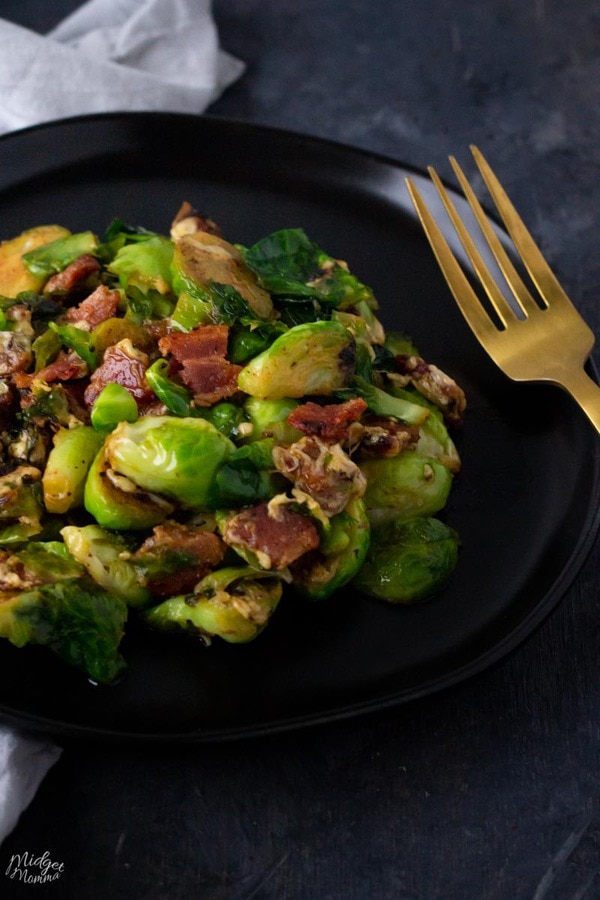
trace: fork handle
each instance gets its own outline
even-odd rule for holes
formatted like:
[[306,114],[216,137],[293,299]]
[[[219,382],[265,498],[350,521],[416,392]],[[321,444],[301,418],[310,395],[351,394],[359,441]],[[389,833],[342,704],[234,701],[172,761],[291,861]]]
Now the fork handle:
[[569,393],[582,409],[600,435],[600,386],[582,369],[577,368],[565,373],[561,378],[560,385]]

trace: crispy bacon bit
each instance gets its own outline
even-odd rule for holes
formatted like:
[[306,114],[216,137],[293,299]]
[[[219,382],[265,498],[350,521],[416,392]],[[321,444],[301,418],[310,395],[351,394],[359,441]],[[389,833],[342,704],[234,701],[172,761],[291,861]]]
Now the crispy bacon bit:
[[50,277],[44,288],[44,293],[68,293],[87,279],[92,274],[100,270],[101,266],[97,259],[90,254],[83,254],[66,267],[63,271]]
[[188,526],[172,521],[168,521],[155,527],[152,534],[133,555],[133,559],[141,559],[145,556],[175,553],[188,559],[187,564],[184,559],[176,572],[149,581],[148,587],[156,597],[168,597],[177,594],[191,592],[197,583],[223,560],[227,548],[219,536],[200,527]]
[[214,356],[225,357],[227,350],[228,337],[229,329],[227,325],[202,325],[187,333],[175,332],[162,337],[159,341],[159,349],[163,355],[171,354],[182,366],[187,360]]
[[178,374],[186,386],[192,390],[196,405],[204,407],[211,406],[220,400],[230,397],[238,391],[237,378],[242,367],[231,363],[222,357],[209,358],[203,359],[191,359],[186,361]]
[[133,396],[141,410],[148,404],[156,401],[156,396],[147,383],[145,377],[145,373],[149,363],[149,359],[147,355],[134,347],[130,339],[123,339],[116,344],[107,348],[104,354],[103,362],[90,377],[90,382],[84,394],[84,400],[89,409],[107,384],[114,383],[121,385]]
[[86,330],[93,330],[96,326],[115,315],[118,309],[119,295],[117,291],[111,290],[104,285],[100,285],[85,299],[77,306],[69,309],[66,313],[67,320]]
[[326,444],[314,436],[307,436],[288,447],[276,446],[273,450],[273,460],[277,470],[293,482],[296,487],[308,494],[319,504],[326,515],[331,516],[342,511],[351,498],[363,496],[366,488],[366,480],[360,469],[343,450],[339,444]]
[[218,225],[213,221],[197,212],[188,201],[184,201],[173,221],[171,227],[171,239],[176,240],[186,234],[190,234],[200,232],[205,232],[219,236],[221,235],[221,231]]
[[242,367],[232,364],[225,358],[229,330],[227,325],[203,325],[187,333],[172,333],[159,339],[159,348],[164,355],[169,354],[179,367],[178,374],[185,385],[192,391],[195,403],[199,406],[209,406],[237,392],[237,377]]
[[416,389],[432,402],[440,408],[448,422],[454,425],[462,424],[466,403],[465,394],[455,381],[434,365],[426,363],[421,357],[415,356],[397,355],[396,364],[399,373],[409,379]]
[[72,351],[60,351],[55,360],[42,369],[35,373],[19,373],[14,377],[13,382],[18,389],[28,389],[34,380],[49,383],[84,378],[88,373],[87,365],[76,352]]
[[319,535],[315,524],[311,519],[286,507],[280,508],[277,519],[269,515],[267,502],[244,509],[228,522],[223,535],[225,542],[233,547],[240,546],[255,553],[261,566],[266,569],[280,569],[285,568],[308,551],[318,548],[319,542]]
[[344,440],[347,436],[349,424],[358,420],[367,408],[367,403],[363,399],[357,398],[340,404],[320,405],[311,401],[300,405],[289,415],[288,421],[292,426],[307,435],[315,435],[323,440],[338,443]]

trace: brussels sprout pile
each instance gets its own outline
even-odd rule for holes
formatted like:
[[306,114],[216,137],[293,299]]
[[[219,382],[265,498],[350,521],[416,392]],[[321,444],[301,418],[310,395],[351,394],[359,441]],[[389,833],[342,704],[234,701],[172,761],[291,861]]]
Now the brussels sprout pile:
[[101,239],[90,232],[72,234],[62,226],[39,226],[0,244],[0,635],[16,645],[43,644],[96,682],[112,683],[125,667],[119,648],[129,616],[134,615],[154,629],[192,634],[208,644],[215,636],[231,643],[249,642],[265,628],[286,589],[309,601],[322,601],[350,582],[362,593],[398,604],[430,597],[446,583],[457,562],[458,536],[437,515],[445,506],[460,460],[448,428],[461,422],[465,395],[451,378],[424,360],[406,336],[383,332],[372,291],[298,228],[281,229],[247,248],[227,242],[216,225],[184,203],[166,236],[114,220]]

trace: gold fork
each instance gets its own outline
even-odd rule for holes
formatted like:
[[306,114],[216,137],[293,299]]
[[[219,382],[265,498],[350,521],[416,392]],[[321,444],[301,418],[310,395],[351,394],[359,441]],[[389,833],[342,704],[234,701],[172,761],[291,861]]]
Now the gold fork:
[[483,258],[448,193],[432,166],[427,170],[439,194],[448,215],[495,314],[490,315],[472,286],[412,179],[406,179],[409,192],[439,265],[462,313],[477,338],[492,359],[514,381],[550,382],[564,389],[576,400],[600,434],[600,386],[583,370],[594,343],[594,334],[571,303],[481,152],[471,145],[474,159],[515,248],[539,295],[535,299],[510,259],[463,172],[453,156],[450,161],[469,206],[515,302],[509,302]]

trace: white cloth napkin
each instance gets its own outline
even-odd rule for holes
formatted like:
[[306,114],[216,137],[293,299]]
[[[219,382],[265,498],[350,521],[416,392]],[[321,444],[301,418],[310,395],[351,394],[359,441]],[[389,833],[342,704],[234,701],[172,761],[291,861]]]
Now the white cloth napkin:
[[200,113],[243,73],[244,63],[220,49],[217,30],[212,16],[210,0],[90,0],[44,36],[0,18],[0,133],[51,120],[80,114],[104,111],[149,110]]
[[[221,50],[209,0],[89,0],[45,37],[0,18],[0,133],[55,119],[91,112],[144,110],[200,113],[243,73],[244,63]],[[0,844],[14,828],[22,811],[28,806],[44,776],[60,756],[61,750],[50,741],[30,736],[7,727],[0,727]]]
[[31,802],[41,782],[51,767],[60,757],[61,749],[48,740],[37,738],[8,727],[0,727],[0,845],[16,825],[21,813]]

